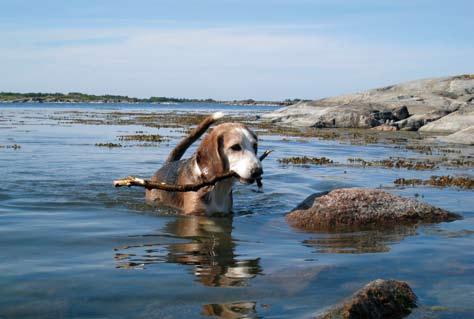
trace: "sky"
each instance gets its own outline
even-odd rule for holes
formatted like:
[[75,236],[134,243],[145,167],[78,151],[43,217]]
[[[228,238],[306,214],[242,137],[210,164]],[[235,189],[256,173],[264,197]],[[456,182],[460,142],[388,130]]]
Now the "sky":
[[364,90],[416,79],[470,73],[474,73],[474,0],[363,0],[225,0],[215,1],[205,0],[135,1],[113,0],[0,0],[0,91],[29,92],[80,92],[92,94],[117,94],[139,97],[160,96],[193,98],[281,100],[288,98],[314,99]]

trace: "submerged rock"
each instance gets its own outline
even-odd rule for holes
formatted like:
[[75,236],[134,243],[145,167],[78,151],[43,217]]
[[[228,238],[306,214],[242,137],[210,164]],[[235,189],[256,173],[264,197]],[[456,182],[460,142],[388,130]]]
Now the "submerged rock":
[[355,318],[378,319],[398,319],[403,318],[411,313],[412,309],[416,307],[416,301],[417,297],[410,287],[406,282],[394,280],[386,280],[378,279],[369,283],[364,287],[358,291],[348,299],[337,305],[325,313],[317,317],[317,319],[350,319]]
[[301,229],[311,231],[351,230],[356,229],[370,229],[387,226],[406,225],[421,223],[433,223],[457,220],[463,218],[461,216],[416,200],[393,195],[384,191],[375,189],[348,188],[334,190],[324,195],[318,194],[312,195],[286,216],[286,220],[291,226]]

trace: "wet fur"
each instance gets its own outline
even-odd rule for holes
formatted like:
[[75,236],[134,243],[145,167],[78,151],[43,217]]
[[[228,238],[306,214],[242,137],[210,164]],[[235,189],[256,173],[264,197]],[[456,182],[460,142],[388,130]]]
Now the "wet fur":
[[[151,181],[163,181],[169,184],[181,185],[188,184],[193,184],[212,179],[214,177],[229,171],[229,163],[224,153],[224,140],[232,132],[237,132],[245,130],[256,140],[255,134],[242,124],[234,123],[227,123],[218,126],[210,133],[205,136],[196,152],[188,159],[168,162],[153,175]],[[226,213],[231,212],[233,203],[232,192],[233,178],[231,178],[217,183],[213,186],[203,188],[196,192],[169,192],[155,189],[146,191],[146,200],[149,204],[156,205],[164,205],[177,209],[183,213],[199,215],[218,212]]]

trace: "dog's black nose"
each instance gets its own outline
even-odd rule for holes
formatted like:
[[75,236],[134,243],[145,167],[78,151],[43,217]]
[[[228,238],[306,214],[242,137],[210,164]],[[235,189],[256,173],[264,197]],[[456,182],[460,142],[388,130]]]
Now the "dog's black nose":
[[251,177],[255,179],[256,178],[260,177],[263,173],[263,169],[260,167],[256,167],[251,170]]

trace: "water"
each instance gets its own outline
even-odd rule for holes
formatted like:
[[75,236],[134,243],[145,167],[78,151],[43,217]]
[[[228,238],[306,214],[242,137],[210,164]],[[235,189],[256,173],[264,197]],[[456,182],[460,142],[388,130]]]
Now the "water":
[[[381,278],[407,280],[419,298],[420,307],[410,317],[459,318],[474,317],[474,198],[471,191],[422,187],[394,188],[392,183],[397,177],[426,178],[434,174],[473,174],[469,170],[444,168],[433,171],[410,171],[402,169],[358,168],[347,166],[281,166],[276,159],[294,155],[325,156],[343,163],[350,157],[382,159],[394,156],[416,157],[421,155],[387,145],[360,146],[313,139],[304,142],[298,139],[282,140],[280,136],[261,135],[260,148],[276,150],[264,162],[264,193],[255,192],[256,186],[237,185],[235,191],[234,216],[228,218],[178,217],[144,205],[142,189],[113,189],[111,181],[131,174],[146,177],[151,175],[161,164],[182,133],[170,127],[155,128],[141,125],[93,125],[57,119],[79,116],[84,112],[101,119],[111,112],[191,112],[202,113],[222,110],[231,115],[258,115],[274,108],[194,104],[182,105],[26,105],[0,105],[0,146],[19,144],[21,149],[0,148],[0,318],[195,318],[213,316],[227,318],[308,318],[350,295],[370,280]],[[401,227],[393,230],[335,234],[299,232],[285,225],[284,215],[309,194],[341,187],[385,187],[390,192],[419,199],[463,215],[465,220],[420,227]],[[95,143],[118,142],[117,135],[132,134],[139,131],[170,136],[169,142],[141,148],[138,142],[120,142],[125,147],[111,148],[96,147]]]

